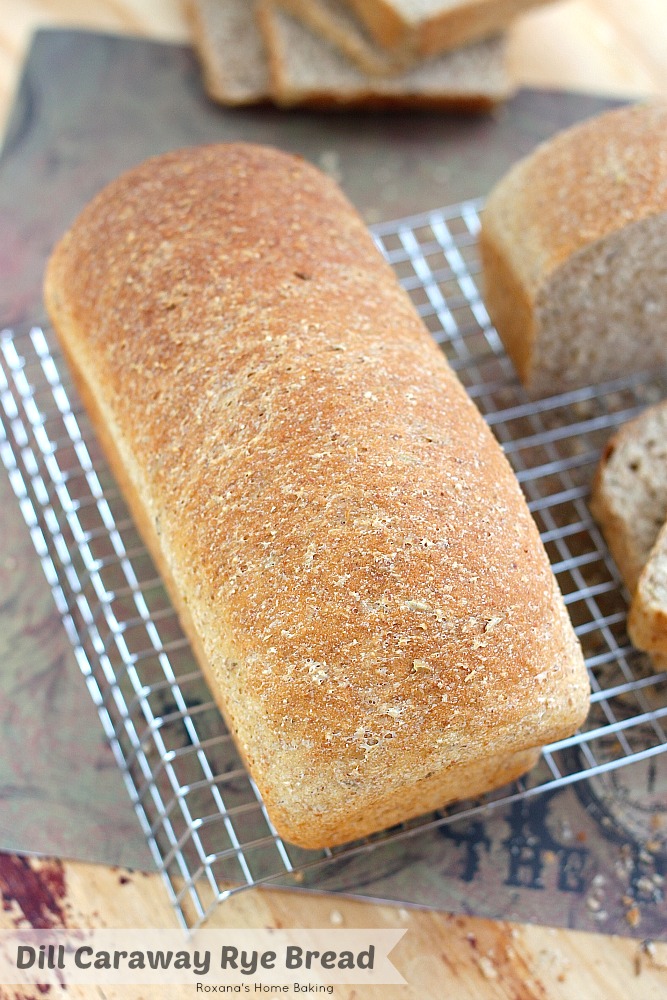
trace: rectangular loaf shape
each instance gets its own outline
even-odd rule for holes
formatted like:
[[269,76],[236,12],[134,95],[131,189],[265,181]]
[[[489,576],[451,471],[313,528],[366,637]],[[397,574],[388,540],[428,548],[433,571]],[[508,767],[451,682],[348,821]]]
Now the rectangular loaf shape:
[[297,157],[257,146],[234,144],[174,151],[140,165],[111,183],[86,207],[51,255],[44,288],[47,307],[85,404],[144,538],[156,561],[214,695],[280,834],[297,845],[316,847],[344,842],[511,780],[533,764],[543,743],[570,735],[587,712],[588,684],[582,656],[533,521],[508,462],[357,215],[333,181]]

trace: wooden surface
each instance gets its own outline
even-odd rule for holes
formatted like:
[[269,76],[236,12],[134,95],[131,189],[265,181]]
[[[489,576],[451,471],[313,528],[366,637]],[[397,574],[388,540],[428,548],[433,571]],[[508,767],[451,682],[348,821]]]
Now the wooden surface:
[[[410,986],[364,989],[364,997],[439,997],[449,1000],[512,998],[519,1000],[557,1000],[640,997],[649,1000],[667,997],[667,945],[532,927],[522,927],[470,918],[300,894],[252,891],[239,895],[218,910],[215,926],[239,927],[290,926],[406,927],[408,932],[392,956]],[[667,93],[667,13],[664,0],[569,0],[527,15],[513,30],[511,53],[513,73],[519,83],[633,96]],[[50,861],[30,861],[0,854],[0,928],[33,922],[42,914],[54,925],[85,926],[175,926],[175,919],[160,878],[91,866]],[[168,40],[187,41],[187,26],[178,0],[3,0],[0,10],[0,129],[5,119],[30,34],[34,27],[63,24],[127,32]],[[68,997],[159,996],[165,991],[123,989],[69,989]],[[29,996],[24,989],[0,986],[0,1000]],[[360,991],[337,986],[336,998],[362,997]],[[175,988],[168,995],[181,996]]]
[[[251,890],[229,900],[220,907],[208,927],[225,928],[289,927],[407,928],[407,932],[390,956],[409,986],[334,987],[335,1000],[577,1000],[663,1000],[667,994],[667,945],[654,945],[643,942],[506,923],[348,901],[338,898]],[[176,924],[165,903],[164,888],[159,878],[88,865],[66,865],[52,861],[27,861],[0,857],[0,888],[22,880],[33,889],[25,901],[18,889],[13,899],[6,890],[4,911],[0,911],[0,929],[16,927],[22,916],[21,901],[29,914],[27,925],[85,927],[170,927]],[[165,995],[164,987],[70,987],[61,997],[73,1000],[83,997],[100,1000],[153,1000]],[[25,988],[0,987],[0,1000],[27,1000],[40,994],[27,992]],[[194,987],[168,987],[171,1000],[195,996]],[[56,1000],[59,992],[51,990],[48,1000]]]

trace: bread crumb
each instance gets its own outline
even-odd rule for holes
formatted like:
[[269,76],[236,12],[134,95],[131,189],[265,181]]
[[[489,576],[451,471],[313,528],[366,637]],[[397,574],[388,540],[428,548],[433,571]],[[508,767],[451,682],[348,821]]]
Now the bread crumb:
[[490,980],[494,980],[498,978],[498,972],[489,956],[480,956],[477,960],[478,965],[485,979]]
[[409,610],[415,611],[428,612],[432,610],[429,604],[423,601],[415,600],[407,600],[405,603],[405,607]]
[[422,659],[414,659],[412,665],[412,670],[416,672],[419,671],[432,671],[432,668],[428,662]]
[[381,710],[381,714],[389,716],[394,718],[398,718],[402,713],[402,709],[397,706],[386,706]]

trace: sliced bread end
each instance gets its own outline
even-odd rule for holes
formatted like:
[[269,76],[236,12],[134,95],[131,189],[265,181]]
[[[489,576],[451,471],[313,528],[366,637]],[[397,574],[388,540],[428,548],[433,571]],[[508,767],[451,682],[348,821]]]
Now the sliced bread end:
[[240,106],[261,103],[270,99],[268,69],[263,39],[256,22],[256,5],[254,0],[188,0],[187,11],[192,30],[193,42],[201,65],[205,90],[214,101],[232,106]]
[[628,629],[631,640],[636,647],[653,654],[667,655],[667,523],[662,528],[640,575],[631,605],[628,621]]

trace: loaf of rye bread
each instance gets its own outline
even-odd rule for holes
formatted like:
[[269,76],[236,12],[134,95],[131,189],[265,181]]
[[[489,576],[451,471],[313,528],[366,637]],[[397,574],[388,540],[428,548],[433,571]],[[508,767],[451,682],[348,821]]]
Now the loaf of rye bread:
[[534,764],[542,744],[571,734],[587,712],[588,686],[582,655],[534,524],[505,457],[351,206],[333,182],[298,158],[262,147],[236,144],[179,150],[146,162],[112,182],[84,210],[50,257],[45,286],[46,304],[80,392],[210,685],[280,835],[308,848],[344,842],[507,782]]

